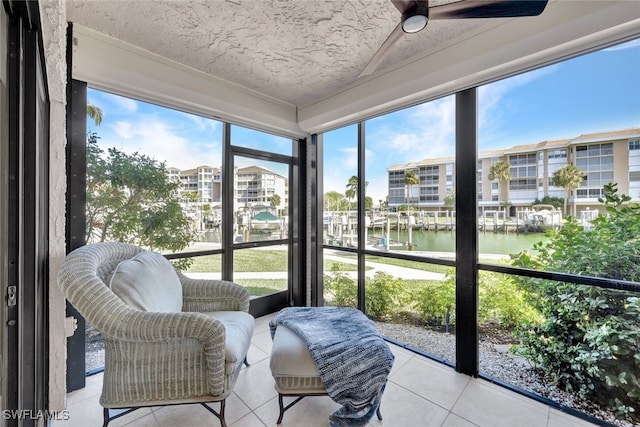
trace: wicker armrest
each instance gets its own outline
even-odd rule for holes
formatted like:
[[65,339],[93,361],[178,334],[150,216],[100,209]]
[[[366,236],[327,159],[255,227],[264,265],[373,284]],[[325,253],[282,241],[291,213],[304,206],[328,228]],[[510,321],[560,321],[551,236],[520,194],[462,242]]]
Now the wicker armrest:
[[247,289],[235,283],[223,280],[207,279],[197,279],[189,278],[178,271],[178,275],[183,289],[183,311],[207,312],[222,311],[241,311],[248,312],[250,297]]
[[111,320],[100,325],[102,333],[113,339],[132,341],[150,342],[171,339],[189,338],[200,340],[205,346],[220,346],[221,341],[224,342],[225,329],[223,323],[212,317],[200,313],[188,312],[165,313],[140,311],[125,306],[111,312]]

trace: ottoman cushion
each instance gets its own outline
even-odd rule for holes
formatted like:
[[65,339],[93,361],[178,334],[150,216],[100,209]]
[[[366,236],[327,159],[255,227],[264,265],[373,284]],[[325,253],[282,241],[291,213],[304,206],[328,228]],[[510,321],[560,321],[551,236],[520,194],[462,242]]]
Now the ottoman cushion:
[[294,333],[289,329],[281,325],[276,329],[273,341],[270,362],[270,368],[275,381],[276,390],[280,393],[285,394],[302,394],[327,393],[323,384],[317,367],[305,343]]

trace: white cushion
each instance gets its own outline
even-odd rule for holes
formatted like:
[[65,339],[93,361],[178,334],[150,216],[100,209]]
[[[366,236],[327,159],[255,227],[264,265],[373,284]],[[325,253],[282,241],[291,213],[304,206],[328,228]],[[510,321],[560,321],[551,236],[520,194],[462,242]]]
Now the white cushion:
[[270,368],[275,381],[275,387],[278,392],[284,394],[299,394],[326,393],[318,368],[303,340],[298,337],[294,332],[279,323],[274,334],[270,362]]
[[273,341],[270,363],[270,367],[273,375],[278,376],[296,376],[305,377],[320,376],[318,369],[305,343],[293,332],[284,326],[279,324],[276,329]]
[[182,308],[182,287],[176,272],[170,262],[163,255],[153,252],[142,252],[131,259],[121,262],[116,268],[109,283],[111,290],[127,304],[132,307],[142,311],[157,312],[180,312]]
[[244,362],[250,345],[255,323],[253,316],[245,312],[239,311],[220,311],[205,313],[221,321],[225,328],[225,357],[226,365],[225,367],[227,375],[234,373],[237,368]]

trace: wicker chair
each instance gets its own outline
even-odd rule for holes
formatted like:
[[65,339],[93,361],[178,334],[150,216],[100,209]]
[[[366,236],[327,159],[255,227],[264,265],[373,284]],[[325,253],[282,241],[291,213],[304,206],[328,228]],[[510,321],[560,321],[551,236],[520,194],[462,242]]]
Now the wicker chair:
[[[218,418],[222,426],[226,426],[224,417],[225,399],[231,392],[247,355],[255,320],[248,314],[249,294],[245,288],[228,281],[191,279],[176,271],[164,257],[126,243],[107,242],[89,245],[76,249],[65,258],[58,275],[58,283],[67,299],[103,336],[105,348],[105,370],[100,404],[104,409],[104,427],[111,420],[141,407],[194,403],[200,403]],[[142,253],[154,254],[163,268],[169,265],[171,276],[176,273],[183,292],[175,312],[165,308],[161,311],[147,310],[133,307],[115,292],[113,281],[122,264],[140,257]],[[141,280],[152,280],[156,271],[148,270],[143,274],[138,274]],[[152,298],[162,297],[162,287],[152,289]],[[219,413],[208,406],[207,402],[220,402]],[[176,300],[170,294],[165,300]]]

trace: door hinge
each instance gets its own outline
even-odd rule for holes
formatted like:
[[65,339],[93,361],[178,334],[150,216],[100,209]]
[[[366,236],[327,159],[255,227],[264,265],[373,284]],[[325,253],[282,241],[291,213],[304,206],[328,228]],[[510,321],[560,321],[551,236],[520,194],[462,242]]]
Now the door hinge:
[[9,286],[7,289],[7,305],[8,307],[12,307],[16,305],[17,299],[16,290],[16,286]]

